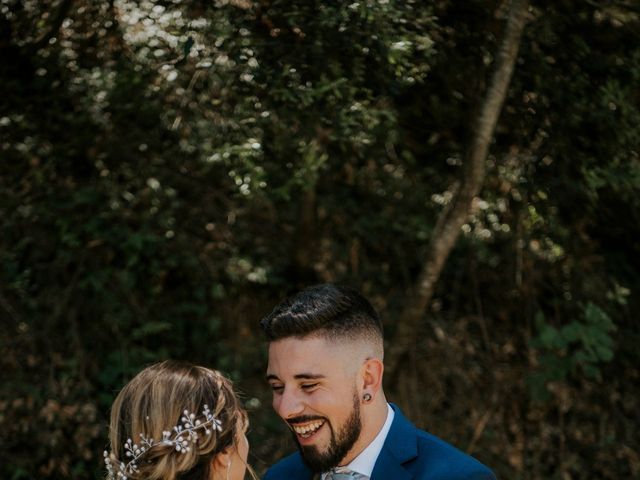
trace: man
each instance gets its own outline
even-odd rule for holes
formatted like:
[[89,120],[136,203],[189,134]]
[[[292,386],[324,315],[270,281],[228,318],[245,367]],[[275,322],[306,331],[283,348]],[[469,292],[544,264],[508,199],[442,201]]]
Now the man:
[[282,302],[260,323],[269,340],[269,354],[267,378],[273,392],[273,408],[290,427],[299,451],[282,460],[268,470],[264,480],[331,480],[335,479],[408,480],[495,480],[493,473],[479,462],[429,433],[417,429],[405,418],[396,406],[388,404],[382,389],[383,365],[383,333],[380,319],[370,303],[355,290],[328,284],[309,288]]

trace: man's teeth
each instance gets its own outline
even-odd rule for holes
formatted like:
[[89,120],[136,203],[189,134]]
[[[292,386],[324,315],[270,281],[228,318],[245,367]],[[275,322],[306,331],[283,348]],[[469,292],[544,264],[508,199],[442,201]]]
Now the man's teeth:
[[324,423],[324,421],[316,421],[305,425],[299,426],[293,426],[294,431],[299,435],[308,436],[318,430]]

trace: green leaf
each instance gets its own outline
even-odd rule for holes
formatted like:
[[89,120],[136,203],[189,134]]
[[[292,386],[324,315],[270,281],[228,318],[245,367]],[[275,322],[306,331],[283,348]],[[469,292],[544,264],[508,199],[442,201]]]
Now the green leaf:
[[131,337],[136,340],[155,335],[172,329],[172,324],[168,322],[147,322],[132,331]]

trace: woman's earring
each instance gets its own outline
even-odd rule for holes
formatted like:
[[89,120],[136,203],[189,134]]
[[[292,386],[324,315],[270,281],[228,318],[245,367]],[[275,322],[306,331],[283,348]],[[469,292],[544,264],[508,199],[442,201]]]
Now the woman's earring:
[[231,465],[232,461],[230,459],[228,463],[227,464],[227,468],[228,466],[227,471],[226,480],[229,480],[230,470]]
[[363,401],[366,403],[370,402],[372,398],[371,394],[367,393],[366,392],[363,396]]

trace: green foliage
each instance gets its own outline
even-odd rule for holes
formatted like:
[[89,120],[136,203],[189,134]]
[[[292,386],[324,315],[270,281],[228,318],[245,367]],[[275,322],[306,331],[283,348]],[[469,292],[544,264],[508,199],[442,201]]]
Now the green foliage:
[[[471,121],[485,90],[502,25],[503,3],[490,1],[251,2],[75,1],[63,12],[66,2],[0,0],[0,305],[3,383],[0,387],[0,478],[95,478],[100,475],[109,405],[122,385],[146,364],[171,356],[218,367],[238,381],[252,415],[251,442],[259,470],[287,451],[286,430],[269,410],[269,393],[264,384],[264,349],[255,324],[287,292],[312,282],[331,281],[354,284],[373,300],[390,328],[397,320],[424,261],[439,213],[449,207],[463,166]],[[411,363],[387,393],[421,425],[473,452],[505,478],[632,478],[640,469],[635,456],[621,452],[638,442],[638,295],[640,272],[639,129],[640,29],[637,11],[622,2],[533,2],[510,92],[490,152],[485,186],[440,279]],[[428,386],[428,396],[416,392],[416,385]]]
[[563,382],[568,380],[570,376],[579,376],[583,374],[588,378],[594,379],[600,376],[600,369],[601,365],[612,361],[614,357],[614,341],[612,335],[616,328],[608,314],[592,303],[588,303],[582,307],[582,318],[571,322],[558,329],[548,323],[540,311],[536,317],[537,335],[531,340],[531,347],[538,352],[538,370],[530,375],[529,382],[533,399],[537,401],[550,400],[550,395],[547,386],[549,382]]

